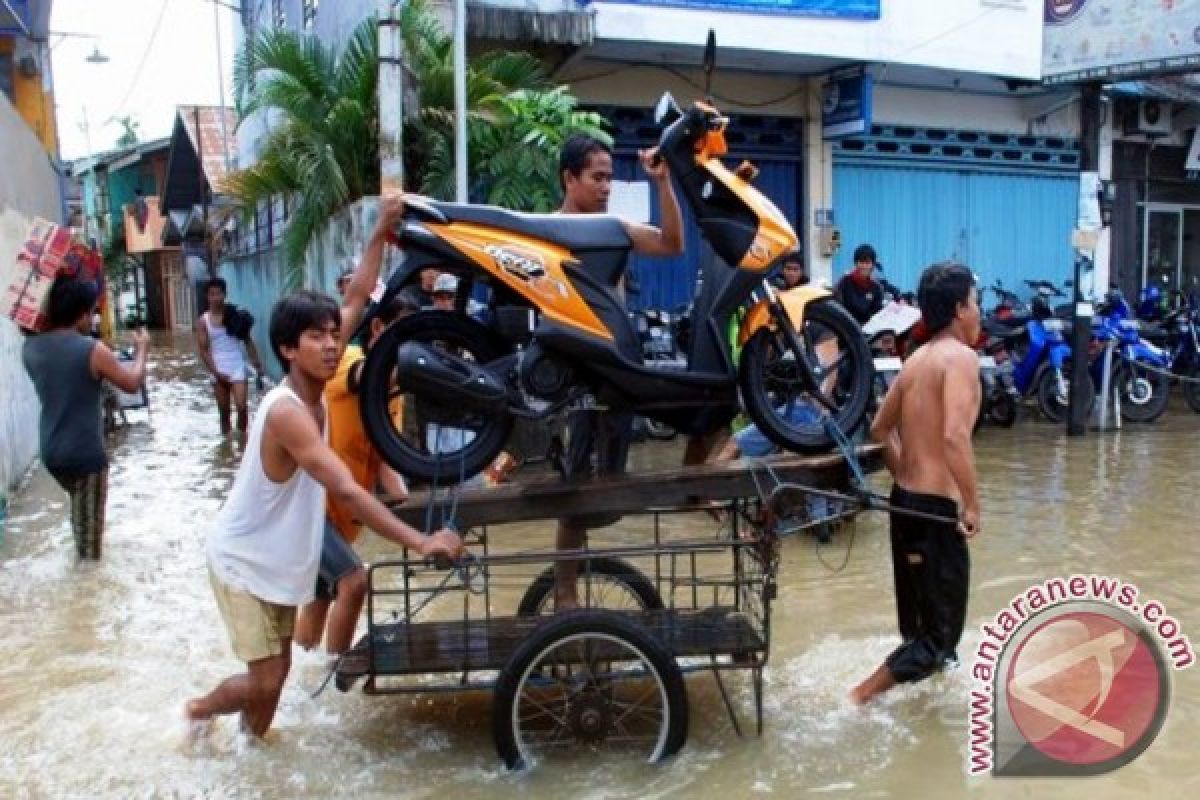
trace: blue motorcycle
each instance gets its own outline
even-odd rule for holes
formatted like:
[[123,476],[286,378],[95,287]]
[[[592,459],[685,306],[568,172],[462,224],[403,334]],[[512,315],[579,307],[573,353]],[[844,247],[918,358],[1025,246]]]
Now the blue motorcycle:
[[1157,287],[1152,285],[1142,290],[1138,311],[1139,320],[1146,325],[1141,332],[1144,338],[1150,339],[1154,343],[1162,343],[1168,354],[1171,372],[1180,379],[1185,400],[1192,411],[1200,414],[1200,332],[1197,325],[1197,316],[1200,311],[1195,295],[1186,295],[1177,289],[1170,294],[1175,304],[1173,309],[1168,306]]
[[[1072,351],[1066,337],[1067,321],[1050,306],[1052,297],[1066,297],[1062,291],[1048,281],[1025,281],[1034,291],[1029,318],[989,319],[984,325],[989,335],[1004,339],[1013,358],[1013,382],[1022,399],[1035,395],[1040,412],[1051,422],[1060,423],[1065,420],[1070,396],[1070,365],[1072,361]],[[1084,386],[1085,396],[1081,399],[1089,414],[1094,403],[1095,392],[1089,380]]]
[[[1167,409],[1171,377],[1171,358],[1167,350],[1142,339],[1140,325],[1120,291],[1114,287],[1105,296],[1104,302],[1099,305],[1092,326],[1093,342],[1102,347],[1112,344],[1115,349],[1112,364],[1111,385],[1119,393],[1121,416],[1127,421],[1137,423],[1149,423],[1158,419]],[[1095,384],[1101,387],[1105,358],[1098,356],[1091,362],[1090,369]]]

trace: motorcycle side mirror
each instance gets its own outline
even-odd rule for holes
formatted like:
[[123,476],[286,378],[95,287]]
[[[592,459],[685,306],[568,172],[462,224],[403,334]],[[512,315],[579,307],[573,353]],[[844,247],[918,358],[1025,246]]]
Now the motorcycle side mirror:
[[682,112],[670,92],[665,92],[661,97],[656,105],[654,117],[656,124],[663,126],[669,125],[681,116]]

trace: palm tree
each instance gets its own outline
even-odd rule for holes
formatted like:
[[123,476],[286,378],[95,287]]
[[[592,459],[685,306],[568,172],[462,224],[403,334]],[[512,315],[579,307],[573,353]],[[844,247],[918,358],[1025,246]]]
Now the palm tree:
[[[240,119],[261,111],[275,122],[257,163],[226,178],[226,188],[250,214],[260,202],[284,195],[292,199],[294,209],[282,242],[291,285],[302,276],[302,260],[307,245],[338,210],[361,197],[379,192],[377,75],[378,61],[376,23],[373,17],[360,22],[340,55],[311,37],[281,30],[266,30],[250,41],[235,61],[234,94]],[[568,133],[580,129],[606,139],[599,116],[575,110],[575,100],[561,88],[551,89],[544,66],[529,54],[495,50],[470,60],[466,77],[470,173],[477,177],[473,196],[518,209],[549,210],[557,194],[556,158],[558,146]],[[445,200],[453,196],[454,83],[452,41],[425,0],[409,0],[400,11],[399,28],[421,98],[417,119],[405,129],[405,159],[408,186]]]
[[301,277],[303,256],[307,245],[337,211],[364,195],[379,193],[377,76],[378,58],[376,26],[373,19],[364,20],[355,30],[339,54],[315,38],[273,28],[251,39],[235,61],[234,96],[240,119],[261,111],[274,123],[256,164],[227,176],[224,187],[251,214],[260,202],[285,195],[292,203],[292,213],[282,241],[289,285],[296,285]]

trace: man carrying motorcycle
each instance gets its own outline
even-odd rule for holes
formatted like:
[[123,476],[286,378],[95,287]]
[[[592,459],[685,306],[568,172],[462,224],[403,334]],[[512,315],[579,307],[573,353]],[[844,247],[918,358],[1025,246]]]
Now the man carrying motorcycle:
[[[576,410],[569,413],[563,470],[569,480],[593,474],[592,455],[596,456],[595,475],[619,474],[625,471],[632,433],[634,414],[594,410]],[[613,174],[612,151],[607,144],[590,136],[579,134],[567,139],[560,154],[560,181],[564,196],[560,214],[602,214],[607,212]],[[643,168],[657,192],[663,227],[626,220],[622,221],[635,252],[643,255],[669,257],[682,254],[684,242],[682,215],[666,162],[658,158],[655,149],[638,153]],[[589,515],[559,519],[555,545],[560,549],[578,549],[584,546],[587,530],[612,524],[618,518],[611,515]],[[579,562],[572,560],[559,560],[555,569],[555,601],[559,611],[578,606],[577,581]],[[685,463],[702,463],[711,447],[710,437],[696,437],[689,440]]]

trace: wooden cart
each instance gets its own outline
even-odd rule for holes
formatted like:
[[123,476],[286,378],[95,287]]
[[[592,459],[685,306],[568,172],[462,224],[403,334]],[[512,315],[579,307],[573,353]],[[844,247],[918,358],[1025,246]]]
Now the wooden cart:
[[[721,674],[744,669],[752,679],[757,730],[762,730],[763,670],[770,652],[772,609],[783,519],[764,501],[779,482],[844,490],[852,472],[843,456],[806,457],[789,457],[612,477],[571,484],[552,479],[457,492],[452,499],[421,492],[393,511],[418,528],[440,526],[448,514],[463,532],[472,557],[454,570],[442,570],[410,554],[369,567],[368,634],[339,662],[335,684],[345,692],[361,679],[368,694],[493,690],[493,735],[500,756],[510,768],[524,767],[582,747],[628,751],[651,762],[673,754],[685,743],[688,727],[688,700],[683,675],[701,670],[713,675],[736,730],[741,728]],[[582,550],[524,549],[496,524],[591,513],[624,514],[622,542]],[[555,564],[576,563],[580,609],[554,613],[553,593]],[[879,448],[859,448],[855,458],[868,471],[881,466]]]

